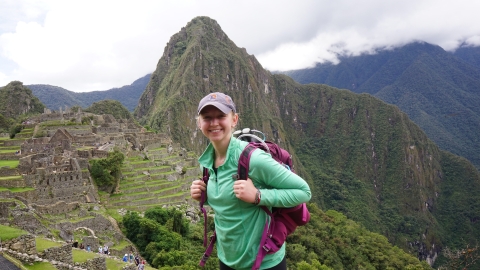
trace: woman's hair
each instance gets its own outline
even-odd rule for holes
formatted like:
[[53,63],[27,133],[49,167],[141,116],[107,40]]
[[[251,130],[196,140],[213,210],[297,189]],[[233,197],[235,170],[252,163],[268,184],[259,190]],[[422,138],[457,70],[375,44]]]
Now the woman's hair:
[[[195,120],[197,121],[197,127],[199,127],[199,123],[201,115],[201,112],[199,115],[195,116]],[[231,111],[229,114],[231,113],[232,115],[232,117],[236,115],[238,116],[238,120],[240,120],[240,116],[239,113],[238,113]]]

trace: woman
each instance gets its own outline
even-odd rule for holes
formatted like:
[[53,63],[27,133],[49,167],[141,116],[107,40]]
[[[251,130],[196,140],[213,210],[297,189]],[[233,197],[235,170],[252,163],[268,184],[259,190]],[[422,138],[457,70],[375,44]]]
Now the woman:
[[[200,165],[209,169],[208,190],[203,181],[199,180],[193,181],[191,187],[191,198],[200,201],[202,191],[207,190],[207,203],[215,212],[214,220],[217,238],[217,250],[220,263],[220,269],[251,269],[258,251],[260,241],[267,215],[259,206],[276,207],[291,207],[310,200],[311,195],[309,186],[302,178],[293,173],[277,162],[268,154],[262,151],[254,151],[250,159],[249,179],[239,180],[231,179],[237,172],[238,162],[240,154],[248,143],[231,136],[238,122],[238,116],[234,102],[229,96],[222,93],[216,92],[206,96],[199,102],[197,124],[202,133],[211,141],[199,159]],[[262,260],[261,269],[286,269],[285,248],[285,243],[280,250],[273,254],[268,255]]]

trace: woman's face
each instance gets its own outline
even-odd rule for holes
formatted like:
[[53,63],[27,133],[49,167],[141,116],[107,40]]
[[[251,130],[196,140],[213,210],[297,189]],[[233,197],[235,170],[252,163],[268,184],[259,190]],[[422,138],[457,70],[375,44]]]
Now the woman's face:
[[227,114],[224,113],[214,106],[207,106],[202,110],[198,120],[199,127],[204,135],[212,142],[216,142],[229,141],[232,133],[232,129],[236,126],[238,119],[238,115],[231,112]]

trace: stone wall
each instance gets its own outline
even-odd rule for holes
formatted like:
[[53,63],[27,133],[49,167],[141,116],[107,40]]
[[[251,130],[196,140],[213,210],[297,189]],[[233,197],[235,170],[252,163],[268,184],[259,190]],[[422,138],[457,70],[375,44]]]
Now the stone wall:
[[90,145],[95,143],[97,140],[96,136],[90,133],[91,134],[71,134],[74,135],[74,139],[75,143],[86,144]]
[[0,160],[17,160],[22,156],[20,155],[16,155],[13,153],[9,154],[11,153],[3,153],[5,154],[0,154]]
[[73,263],[72,247],[71,244],[67,244],[60,247],[55,247],[49,248],[40,253],[39,256],[40,257],[47,260],[52,261],[57,261],[72,265]]
[[21,146],[23,144],[24,140],[6,140],[2,143],[4,143],[4,146]]
[[[75,229],[80,228],[88,228],[96,232],[102,233],[106,232],[110,232],[115,230],[111,222],[106,218],[99,214],[92,212],[87,213],[93,218],[83,219],[80,221],[72,223],[73,222],[66,222],[58,223],[53,226],[60,231],[60,236],[65,240],[72,240]],[[83,242],[84,246],[90,245],[92,251],[97,251],[99,244],[99,240],[95,238],[84,238]]]
[[21,252],[25,253],[29,255],[37,254],[35,237],[34,236],[30,234],[26,234],[10,240],[2,241],[2,247],[6,249],[9,249],[14,251]]
[[[0,201],[0,218],[8,218],[10,214],[10,210],[9,209],[16,206],[16,203],[13,201]],[[1,193],[0,196],[0,197],[4,198]]]
[[21,178],[17,179],[1,180],[2,181],[1,184],[2,187],[9,188],[25,187],[25,183],[23,179],[20,175],[19,177]]
[[43,214],[61,214],[70,212],[78,208],[79,207],[79,203],[77,202],[67,203],[63,201],[59,201],[54,204],[47,205],[43,205],[31,204],[31,205],[38,213]]
[[82,242],[86,250],[88,245],[89,247],[90,245],[90,250],[93,252],[97,252],[98,250],[99,244],[100,246],[99,240],[97,237],[93,236],[87,236],[82,238]]
[[48,230],[40,221],[31,209],[27,208],[22,208],[18,209],[13,209],[10,214],[14,217],[12,222],[15,226],[20,228],[32,234],[38,235],[39,234],[49,234]]
[[93,133],[100,134],[117,133],[120,131],[119,127],[93,127],[92,130]]
[[108,152],[106,151],[94,149],[92,151],[92,156],[94,157],[103,158],[107,158],[108,154]]
[[103,257],[98,257],[87,261],[87,262],[79,264],[80,267],[90,270],[106,270],[107,268],[106,262],[106,258],[102,256]]
[[7,167],[9,168],[1,168],[0,171],[0,177],[8,176],[19,175],[18,171],[16,170],[18,169],[14,169]]

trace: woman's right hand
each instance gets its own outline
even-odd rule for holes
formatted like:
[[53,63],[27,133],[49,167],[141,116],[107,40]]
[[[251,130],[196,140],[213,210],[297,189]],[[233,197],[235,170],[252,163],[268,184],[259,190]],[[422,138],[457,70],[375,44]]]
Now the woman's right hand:
[[190,188],[190,192],[192,199],[199,201],[200,201],[202,192],[205,192],[206,190],[206,184],[201,180],[194,180]]

